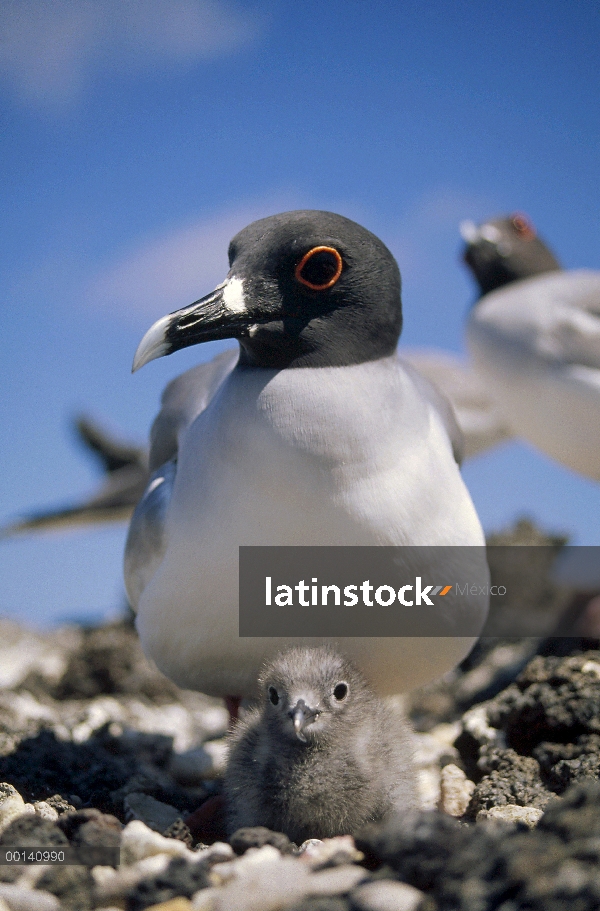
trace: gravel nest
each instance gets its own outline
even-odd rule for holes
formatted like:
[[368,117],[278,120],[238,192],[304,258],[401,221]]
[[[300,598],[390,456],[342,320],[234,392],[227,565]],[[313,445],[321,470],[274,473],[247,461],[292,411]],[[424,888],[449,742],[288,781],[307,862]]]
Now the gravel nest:
[[[57,911],[61,909],[196,911],[486,911],[581,911],[600,908],[600,642],[587,639],[483,639],[460,667],[441,682],[390,703],[410,716],[416,729],[416,755],[422,810],[354,834],[295,846],[284,835],[263,829],[241,830],[227,843],[220,833],[217,814],[213,836],[200,841],[191,814],[201,806],[219,805],[228,717],[222,702],[175,687],[143,657],[134,628],[126,621],[92,629],[66,628],[44,635],[0,619],[0,847],[120,848],[120,866],[0,865],[0,911]],[[537,574],[527,571],[528,609],[567,604],[565,593],[552,589],[542,566]],[[500,543],[556,543],[523,522]]]

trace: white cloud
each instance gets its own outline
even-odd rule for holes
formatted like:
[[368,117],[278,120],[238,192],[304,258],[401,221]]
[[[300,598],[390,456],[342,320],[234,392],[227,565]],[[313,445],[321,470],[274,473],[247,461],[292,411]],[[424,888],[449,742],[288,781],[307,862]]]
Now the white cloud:
[[79,97],[89,78],[100,65],[115,69],[148,68],[177,64],[188,64],[235,50],[253,38],[259,24],[258,17],[233,6],[229,0],[4,0],[0,5],[0,72],[10,83],[22,101],[33,105],[54,107],[68,105]]
[[227,253],[229,242],[238,231],[256,219],[295,207],[290,198],[274,197],[258,203],[219,213],[207,218],[178,228],[143,243],[106,268],[91,285],[86,295],[87,302],[94,307],[131,314],[136,320],[141,314],[149,318],[156,318],[192,302],[210,291],[225,278],[228,268]]

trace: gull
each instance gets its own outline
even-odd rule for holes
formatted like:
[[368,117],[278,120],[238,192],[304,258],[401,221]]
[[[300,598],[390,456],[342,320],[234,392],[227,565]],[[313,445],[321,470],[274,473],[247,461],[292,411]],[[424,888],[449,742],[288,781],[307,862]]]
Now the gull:
[[[473,545],[473,582],[488,582],[481,526],[455,460],[451,435],[457,431],[449,406],[440,407],[441,395],[395,355],[402,321],[399,268],[389,250],[370,232],[342,216],[316,210],[278,214],[251,224],[234,237],[229,248],[230,270],[224,282],[197,302],[158,320],[146,333],[135,354],[133,370],[188,345],[221,338],[237,338],[239,349],[189,371],[169,385],[151,435],[151,478],[133,515],[125,551],[125,581],[143,648],[165,674],[184,687],[237,698],[253,694],[262,664],[286,647],[325,644],[309,634],[294,641],[281,637],[242,638],[238,634],[238,548],[242,545]],[[443,675],[460,661],[475,642],[473,636],[425,638],[342,637],[329,643],[349,657],[380,695],[410,689]],[[483,626],[487,608],[487,594],[477,592],[468,604]],[[460,598],[451,593],[446,607],[458,609]]]
[[464,258],[478,283],[481,295],[470,312],[466,329],[466,337],[474,368],[513,434],[526,440],[563,465],[589,478],[600,481],[600,270],[562,270],[556,258],[541,239],[527,216],[518,214],[491,220],[477,227],[471,222],[462,223],[462,234],[467,243]]

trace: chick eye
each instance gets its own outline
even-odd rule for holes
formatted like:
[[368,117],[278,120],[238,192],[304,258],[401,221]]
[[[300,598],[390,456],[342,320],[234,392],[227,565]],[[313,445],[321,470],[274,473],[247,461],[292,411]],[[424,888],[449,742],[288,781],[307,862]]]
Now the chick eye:
[[325,290],[333,286],[338,280],[341,274],[343,265],[340,253],[334,248],[326,246],[318,246],[313,248],[304,255],[296,267],[295,272],[295,277],[297,281],[313,290]]
[[279,701],[279,695],[275,687],[271,686],[268,689],[269,699],[273,705],[277,705]]
[[519,236],[525,240],[531,240],[536,236],[536,232],[534,226],[524,214],[515,214],[512,218],[512,224]]
[[342,682],[337,684],[333,691],[333,696],[337,701],[341,701],[347,697],[348,691],[348,685]]

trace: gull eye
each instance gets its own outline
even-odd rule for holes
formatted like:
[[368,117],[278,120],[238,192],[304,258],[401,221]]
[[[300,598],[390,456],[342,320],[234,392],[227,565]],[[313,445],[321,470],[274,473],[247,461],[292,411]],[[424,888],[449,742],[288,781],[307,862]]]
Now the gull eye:
[[269,686],[268,691],[269,698],[272,704],[277,705],[279,701],[279,694],[274,686]]
[[295,269],[295,277],[298,282],[313,290],[325,290],[333,286],[338,280],[341,274],[343,265],[340,253],[334,248],[326,246],[317,246],[308,251],[302,258]]
[[534,239],[536,232],[533,225],[525,215],[521,214],[516,214],[512,216],[512,224],[519,237],[528,241]]
[[338,701],[343,701],[346,697],[348,693],[348,685],[343,682],[337,684],[333,691],[334,698]]

